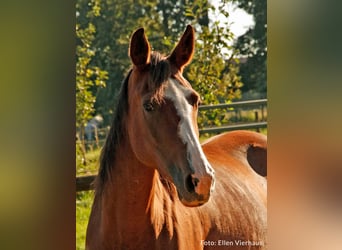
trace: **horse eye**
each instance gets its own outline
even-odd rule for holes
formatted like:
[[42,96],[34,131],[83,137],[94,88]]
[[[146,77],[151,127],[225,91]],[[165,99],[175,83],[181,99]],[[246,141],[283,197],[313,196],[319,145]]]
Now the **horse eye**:
[[151,102],[147,102],[143,104],[143,106],[145,110],[145,111],[150,112],[154,110],[154,107],[152,103]]

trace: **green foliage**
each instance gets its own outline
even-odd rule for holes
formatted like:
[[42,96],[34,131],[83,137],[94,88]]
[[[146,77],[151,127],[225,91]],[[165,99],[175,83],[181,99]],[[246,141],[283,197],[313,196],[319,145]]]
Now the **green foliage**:
[[[78,40],[78,44],[76,48],[76,55],[77,59],[76,64],[76,126],[79,128],[83,128],[88,120],[93,116],[95,110],[94,108],[95,98],[92,92],[92,89],[94,86],[105,87],[105,81],[107,78],[107,72],[100,69],[99,67],[93,66],[90,63],[92,59],[95,55],[95,51],[92,44],[96,30],[95,26],[90,21],[85,28],[81,28],[81,25],[77,23],[76,26],[76,36]],[[89,16],[95,16],[99,15],[99,9],[97,5],[94,5],[94,8],[88,12]]]
[[231,56],[230,58],[225,57],[223,50],[229,48],[226,44],[226,36],[222,28],[217,26],[210,30],[206,27],[202,27],[202,32],[198,33],[196,46],[197,48],[193,61],[189,66],[185,74],[192,84],[195,89],[201,94],[203,104],[215,104],[229,101],[235,98],[239,98],[240,94],[239,88],[242,86],[238,72],[238,61]]
[[267,31],[267,1],[265,0],[254,1],[246,0],[232,0],[237,2],[238,6],[254,17],[255,22],[255,26],[251,28],[243,35],[238,38],[235,47],[239,50],[241,55],[247,58],[247,62],[241,65],[240,71],[244,85],[242,89],[244,91],[250,91],[260,93],[262,98],[266,97],[267,87],[266,83],[267,79]]
[[[197,26],[196,50],[193,61],[189,66],[185,74],[194,87],[201,95],[203,104],[229,103],[231,100],[241,98],[240,88],[242,87],[242,83],[238,74],[239,70],[238,66],[239,62],[235,57],[236,52],[233,47],[227,43],[233,39],[233,35],[230,31],[227,24],[216,22],[209,26],[209,24],[203,25],[197,25],[201,22],[203,13],[207,13],[210,6],[207,1],[202,0],[187,8],[187,15],[193,18],[194,25]],[[200,128],[213,125],[219,126],[225,121],[224,115],[218,110],[203,111],[204,115],[200,116],[199,121]],[[218,7],[223,15],[228,16],[228,13],[223,10],[223,5]]]
[[[93,34],[92,47],[95,53],[88,66],[96,66],[108,72],[108,79],[106,83],[106,88],[89,88],[96,99],[94,106],[97,112],[103,116],[105,125],[109,125],[115,108],[114,104],[116,95],[125,76],[131,64],[128,54],[129,40],[133,31],[139,27],[144,27],[153,50],[169,53],[178,40],[180,34],[184,31],[187,24],[192,24],[196,29],[197,40],[195,57],[189,68],[185,71],[185,75],[202,96],[204,103],[228,102],[234,98],[239,98],[240,94],[238,90],[241,86],[238,74],[238,62],[233,61],[233,49],[226,44],[233,39],[227,25],[221,25],[217,23],[210,25],[208,17],[208,11],[211,7],[207,0],[190,0],[185,2],[180,0],[167,1],[163,0],[137,0],[109,0],[103,1],[99,0],[88,2],[84,0],[77,0],[78,7],[78,20],[85,27],[90,22],[96,26],[96,30]],[[96,5],[101,11],[98,16],[86,14]],[[221,12],[227,16],[223,9],[221,4]]]
[[[229,29],[229,23],[210,23],[208,17],[208,10],[213,8],[207,0],[187,1],[175,0],[171,1],[161,0],[136,1],[130,0],[77,0],[77,20],[80,39],[77,40],[78,52],[77,59],[79,72],[77,82],[83,84],[76,86],[79,90],[77,98],[77,114],[85,119],[77,119],[77,124],[84,123],[94,114],[94,110],[104,117],[104,125],[109,125],[115,108],[115,99],[121,83],[131,64],[128,55],[129,40],[133,31],[139,27],[144,27],[153,48],[168,54],[178,40],[179,36],[184,30],[187,24],[192,24],[196,30],[196,53],[193,61],[185,71],[184,74],[189,80],[202,97],[202,104],[211,104],[230,101],[241,97],[241,90],[247,91],[251,89],[266,93],[266,36],[264,27],[266,23],[266,4],[264,0],[255,3],[247,0],[234,0],[239,6],[255,16],[256,26],[238,39],[234,47],[230,46],[233,36]],[[220,125],[224,118],[216,111],[206,111],[209,118],[200,119],[200,126]],[[242,55],[248,56],[248,63],[240,65],[237,59],[238,52]],[[218,7],[221,14],[227,16],[230,15],[223,9],[227,1],[221,1]],[[100,87],[105,80],[106,88]]]
[[[104,125],[110,125],[112,114],[115,108],[114,104],[116,95],[125,76],[131,64],[128,55],[129,39],[133,31],[139,27],[145,27],[149,38],[158,41],[157,46],[163,39],[164,35],[160,26],[160,17],[156,9],[156,1],[134,0],[112,0],[102,1],[98,0],[98,4],[101,11],[101,15],[90,19],[96,27],[96,34],[94,34],[93,47],[96,52],[90,64],[108,72],[108,79],[106,82],[106,88],[93,88],[91,93],[96,97],[95,108],[97,113],[101,114],[104,119]],[[85,24],[89,21],[86,17],[86,11],[89,7],[87,1],[81,0],[76,0],[80,7],[80,22]],[[154,34],[154,36],[149,36],[150,34]]]
[[[76,156],[78,164],[85,165],[87,162],[85,155],[85,149],[83,141],[84,128],[87,122],[93,117],[95,110],[94,106],[96,99],[93,93],[94,89],[106,86],[105,80],[108,79],[107,72],[96,66],[90,64],[96,54],[96,50],[93,46],[93,41],[95,37],[96,30],[95,25],[91,22],[87,22],[83,26],[79,23],[76,24],[76,37],[77,41],[76,52],[76,127],[80,133],[78,142],[76,145]],[[93,18],[100,15],[99,0],[95,1],[91,1],[92,7],[87,13],[87,18]],[[76,5],[78,11],[80,5]]]

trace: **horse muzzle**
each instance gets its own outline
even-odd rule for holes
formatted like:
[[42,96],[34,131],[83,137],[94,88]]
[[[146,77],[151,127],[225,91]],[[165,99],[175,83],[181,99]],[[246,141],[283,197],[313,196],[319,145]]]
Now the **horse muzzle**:
[[190,174],[185,178],[184,183],[185,188],[179,189],[177,187],[178,194],[181,202],[186,206],[193,207],[202,205],[206,203],[209,199],[211,194],[214,189],[215,183],[214,173],[210,166],[211,172],[199,173]]

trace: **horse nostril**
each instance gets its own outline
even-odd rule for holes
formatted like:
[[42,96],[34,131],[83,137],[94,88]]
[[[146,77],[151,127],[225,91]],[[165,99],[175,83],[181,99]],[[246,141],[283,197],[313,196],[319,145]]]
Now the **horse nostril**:
[[191,175],[188,175],[185,181],[187,191],[190,193],[195,193],[198,195],[205,197],[209,196],[212,190],[214,181],[212,176],[210,175],[198,177],[194,174],[189,174]]
[[197,182],[194,182],[192,177],[193,176],[189,175],[188,176],[186,179],[186,187],[188,191],[188,192],[193,193],[195,191],[195,187],[196,187],[198,183],[198,178],[197,180],[196,178]]
[[200,181],[198,178],[194,177],[190,174],[186,179],[186,186],[187,190],[191,193],[195,192],[195,190],[198,185]]
[[196,188],[199,182],[199,179],[194,177],[192,177],[192,182],[194,187]]

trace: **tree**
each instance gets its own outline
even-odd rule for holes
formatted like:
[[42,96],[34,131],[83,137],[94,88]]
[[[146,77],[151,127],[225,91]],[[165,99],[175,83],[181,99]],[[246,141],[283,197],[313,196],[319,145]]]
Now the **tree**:
[[244,85],[242,89],[243,93],[248,91],[260,93],[260,97],[266,97],[267,87],[266,83],[267,79],[267,35],[266,31],[267,29],[267,4],[266,0],[255,1],[245,0],[232,0],[241,8],[254,17],[255,23],[254,27],[250,28],[246,33],[238,38],[235,47],[240,51],[240,55],[247,58],[246,63],[240,64],[240,71]]
[[[233,35],[229,28],[228,24],[223,24],[216,22],[210,24],[204,21],[208,13],[209,8],[212,8],[206,0],[201,0],[188,7],[187,11],[187,15],[193,17],[193,23],[197,28],[196,51],[193,61],[189,66],[185,74],[192,84],[195,89],[199,92],[202,98],[202,103],[207,104],[228,103],[235,99],[239,99],[241,96],[240,88],[243,86],[239,74],[239,63],[236,57],[237,51],[227,43],[233,39]],[[216,110],[208,110],[199,120],[200,127],[215,125],[219,125],[225,122],[225,114]],[[223,2],[218,8],[222,14],[228,17],[228,13],[224,11]]]
[[[84,23],[91,22],[96,26],[96,33],[94,33],[93,46],[95,54],[90,63],[92,66],[96,66],[108,72],[108,79],[106,82],[106,88],[99,88],[95,86],[91,91],[96,98],[95,107],[96,111],[102,115],[104,119],[104,124],[110,124],[115,107],[114,105],[116,94],[120,88],[121,82],[130,67],[130,62],[128,55],[129,38],[133,31],[139,27],[144,26],[148,34],[151,32],[155,34],[162,29],[158,26],[160,18],[155,7],[157,1],[133,0],[108,0],[104,1],[98,0],[98,4],[101,11],[101,15],[94,17],[84,18],[87,14],[84,10],[90,9],[88,1],[82,0],[76,0],[82,8],[83,17],[79,19]],[[161,38],[164,36],[159,32]],[[93,1],[89,4],[93,5]]]
[[90,62],[95,53],[91,48],[94,31],[95,33],[95,28],[93,24],[89,23],[87,28],[82,29],[77,23],[76,28],[76,34],[78,38],[82,41],[83,46],[78,45],[76,49],[77,60],[76,65],[76,127],[80,128],[84,127],[89,119],[93,117],[95,109],[94,108],[95,98],[90,90],[94,86],[98,86],[105,87],[105,81],[107,78],[107,72],[102,70],[98,67],[94,66],[90,66]]
[[[92,88],[95,86],[104,88],[107,77],[107,72],[100,69],[99,67],[91,65],[91,60],[95,55],[95,51],[92,44],[96,30],[94,25],[90,22],[83,28],[78,22],[76,25],[76,37],[77,41],[76,52],[76,128],[78,128],[80,143],[76,148],[77,152],[77,156],[83,158],[82,161],[86,161],[84,153],[85,152],[84,139],[84,128],[86,124],[93,116],[95,111],[94,107],[95,97],[92,92]],[[86,14],[89,16],[99,16],[99,8],[95,6]]]
[[[90,6],[86,0],[76,0],[81,7],[79,21],[84,25],[91,21],[97,29],[93,34],[92,47],[95,53],[90,62],[90,66],[98,67],[108,72],[108,79],[106,83],[106,88],[100,88],[96,86],[91,87],[92,94],[96,97],[95,108],[104,118],[104,124],[110,124],[112,115],[115,108],[114,104],[116,94],[131,64],[128,54],[129,39],[133,31],[140,27],[145,27],[148,38],[154,50],[169,53],[178,40],[180,34],[184,31],[187,24],[193,24],[196,30],[197,41],[196,48],[196,54],[193,61],[183,74],[192,82],[194,87],[203,97],[203,103],[210,103],[227,102],[235,98],[239,98],[241,83],[238,76],[238,65],[235,59],[235,53],[228,54],[221,51],[234,50],[226,43],[233,38],[227,26],[223,29],[218,23],[210,24],[208,16],[208,11],[211,7],[207,0],[167,0],[121,0],[91,1]],[[97,5],[101,10],[101,15],[87,15],[87,11]],[[221,119],[216,118],[216,123]]]

